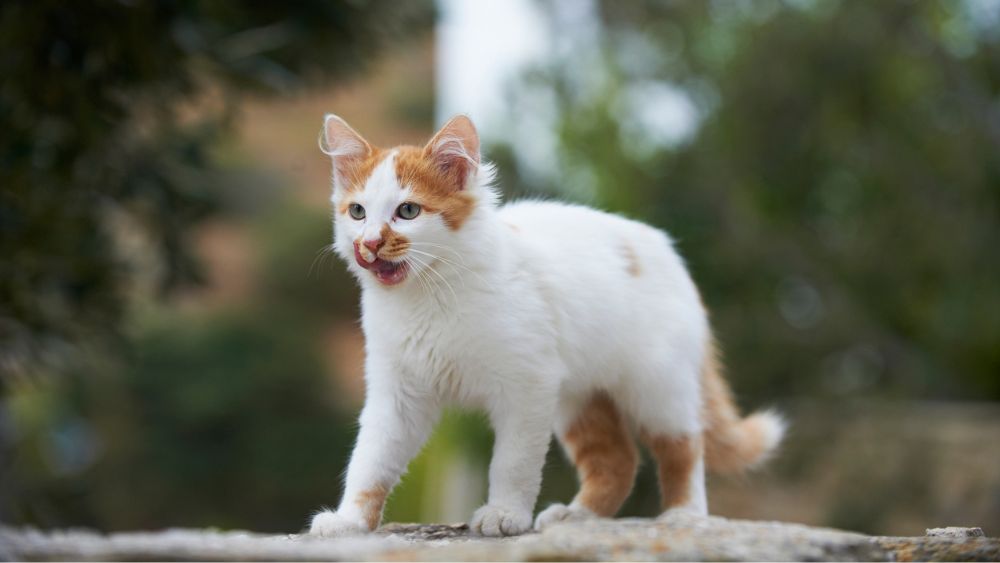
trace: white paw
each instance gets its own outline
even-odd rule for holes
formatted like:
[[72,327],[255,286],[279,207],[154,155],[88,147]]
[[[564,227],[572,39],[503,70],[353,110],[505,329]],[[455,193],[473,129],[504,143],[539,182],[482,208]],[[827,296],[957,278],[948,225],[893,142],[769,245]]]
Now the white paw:
[[336,537],[361,534],[370,531],[366,524],[363,522],[347,518],[337,512],[327,510],[317,514],[312,519],[309,534],[323,537]]
[[540,513],[537,517],[535,521],[534,527],[536,531],[541,531],[553,524],[565,521],[577,521],[596,518],[596,514],[583,507],[577,506],[569,506],[560,503],[556,503],[551,505]]
[[660,515],[657,519],[662,521],[675,522],[691,522],[708,517],[707,509],[696,505],[683,505],[668,509]]
[[473,514],[470,524],[471,531],[479,534],[492,537],[507,536],[523,534],[531,529],[531,511],[516,511],[492,505],[484,505]]

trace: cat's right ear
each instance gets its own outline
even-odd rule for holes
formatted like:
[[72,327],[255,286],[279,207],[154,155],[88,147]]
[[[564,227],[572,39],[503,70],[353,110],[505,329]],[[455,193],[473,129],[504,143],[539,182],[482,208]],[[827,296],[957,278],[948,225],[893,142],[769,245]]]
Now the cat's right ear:
[[353,171],[357,169],[357,165],[371,154],[372,150],[371,145],[339,116],[332,114],[327,114],[324,118],[324,123],[319,142],[321,151],[330,156],[333,162],[334,180],[334,188],[340,188],[351,176]]

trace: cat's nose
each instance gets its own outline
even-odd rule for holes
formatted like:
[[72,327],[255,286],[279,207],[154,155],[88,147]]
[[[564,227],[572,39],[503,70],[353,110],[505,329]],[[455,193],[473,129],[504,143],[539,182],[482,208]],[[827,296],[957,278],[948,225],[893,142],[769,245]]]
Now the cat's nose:
[[384,244],[384,239],[380,239],[368,240],[364,240],[363,244],[371,253],[376,254],[379,250]]

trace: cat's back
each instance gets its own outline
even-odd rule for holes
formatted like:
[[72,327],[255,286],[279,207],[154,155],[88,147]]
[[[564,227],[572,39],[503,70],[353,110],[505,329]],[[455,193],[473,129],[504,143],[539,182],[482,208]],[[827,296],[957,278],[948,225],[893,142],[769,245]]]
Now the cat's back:
[[683,262],[666,233],[644,223],[584,206],[545,201],[513,202],[501,208],[500,214],[522,256],[521,269],[533,272],[552,293],[566,297],[565,309],[577,309],[567,312],[575,317],[595,315],[594,322],[605,322],[617,312],[633,319],[651,314],[666,314],[665,308],[701,310],[700,298]]
[[566,231],[572,231],[579,235],[585,232],[591,232],[597,235],[610,229],[614,231],[625,231],[639,229],[662,233],[642,223],[583,205],[544,200],[521,200],[505,204],[500,210],[500,214],[506,222],[517,230],[526,229],[536,236],[559,236],[570,234]]
[[500,210],[502,220],[507,224],[517,259],[511,270],[535,280],[556,320],[562,353],[573,373],[582,375],[584,380],[607,377],[598,366],[616,365],[625,366],[640,360],[635,351],[645,349],[700,350],[706,334],[707,320],[696,288],[667,234],[646,224],[583,206],[549,202],[526,201],[509,204]]
[[685,269],[666,233],[649,225],[617,215],[580,205],[548,201],[529,201],[509,203],[500,209],[501,216],[510,228],[521,246],[529,248],[549,261],[564,262],[563,266],[579,275],[581,270],[592,269],[596,272],[616,273],[613,278],[624,276],[639,280],[668,270]]

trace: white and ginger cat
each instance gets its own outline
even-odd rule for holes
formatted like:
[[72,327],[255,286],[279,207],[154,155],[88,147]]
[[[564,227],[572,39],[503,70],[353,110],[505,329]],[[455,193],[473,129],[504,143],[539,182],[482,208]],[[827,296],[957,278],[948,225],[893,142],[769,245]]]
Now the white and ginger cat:
[[471,529],[486,536],[516,535],[530,530],[546,454],[553,431],[579,472],[580,491],[569,505],[556,504],[542,511],[533,525],[539,529],[559,520],[614,516],[631,491],[639,458],[633,438],[635,434],[657,461],[662,507],[706,514],[705,469],[731,473],[760,462],[777,446],[785,429],[781,417],[766,411],[741,419],[720,370],[706,313],[697,290],[667,234],[644,224],[581,206],[535,201],[499,205],[490,164],[481,161],[479,139],[473,123],[463,115],[450,120],[423,148],[404,146],[386,150],[370,145],[340,117],[327,115],[321,139],[322,148],[333,160],[334,247],[361,284],[362,324],[366,340],[366,398],[339,508],[314,515],[310,533],[331,536],[374,530],[379,525],[385,499],[430,434],[445,404],[483,408],[496,432],[487,503],[472,514]]

